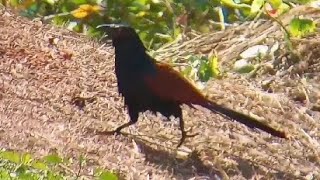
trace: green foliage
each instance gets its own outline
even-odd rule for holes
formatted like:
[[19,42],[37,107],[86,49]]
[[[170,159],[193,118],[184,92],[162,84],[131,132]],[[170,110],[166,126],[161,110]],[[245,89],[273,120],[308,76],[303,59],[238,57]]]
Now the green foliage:
[[251,12],[249,13],[254,14],[255,14],[260,11],[261,7],[264,5],[265,1],[263,0],[253,0],[252,4],[251,5],[251,10],[250,8]]
[[299,38],[304,37],[310,34],[311,33],[315,32],[316,28],[316,23],[313,21],[309,19],[305,19],[295,18],[293,19],[292,19],[289,26],[289,30],[290,34],[294,37],[298,37]]
[[269,0],[268,2],[270,3],[272,7],[276,9],[280,7],[282,7],[280,6],[284,3],[283,2],[282,0]]
[[[61,180],[65,180],[70,179],[79,178],[79,175],[73,174],[67,171],[61,167],[67,166],[71,163],[67,160],[65,160],[58,155],[54,154],[48,155],[39,160],[34,158],[28,153],[20,153],[12,151],[8,151],[2,150],[0,153],[0,180],[12,180],[16,179],[23,180],[36,180],[40,179]],[[98,179],[105,180],[117,180],[118,178],[116,175],[108,171],[102,169],[98,169],[94,176]],[[80,158],[81,166],[85,160],[84,158]]]
[[[19,8],[22,14],[29,17],[44,17],[59,25],[71,25],[68,27],[78,32],[83,32],[93,36],[97,35],[95,26],[104,23],[118,22],[128,23],[138,30],[140,36],[146,45],[155,50],[164,44],[172,41],[179,37],[186,26],[200,32],[209,32],[218,28],[209,22],[216,21],[231,22],[240,20],[246,18],[250,18],[260,11],[266,2],[263,0],[248,0],[244,1],[222,0],[199,0],[195,1],[183,0],[124,0],[120,1],[116,0],[61,0],[57,1],[51,0],[9,0],[11,6]],[[282,4],[282,0],[271,0],[269,1],[275,9]]]
[[188,59],[189,64],[188,66],[183,72],[184,75],[195,80],[200,80],[198,81],[204,82],[208,81],[211,77],[218,78],[222,77],[221,76],[218,63],[218,58],[215,56],[208,56],[210,57],[204,56],[192,56]]
[[46,163],[52,165],[56,165],[63,162],[61,158],[57,155],[56,154],[52,154],[52,155],[45,156],[43,159]]
[[[310,2],[312,0],[291,0],[287,1],[279,0],[194,0],[196,1],[185,0],[89,0],[3,0],[1,4],[10,5],[18,9],[22,15],[32,18],[37,17],[43,17],[44,20],[51,21],[57,25],[64,25],[69,29],[87,34],[93,37],[99,37],[104,33],[97,30],[95,26],[105,23],[125,23],[129,24],[135,28],[145,45],[150,49],[155,50],[162,46],[175,40],[180,37],[187,28],[203,33],[210,32],[225,28],[225,23],[248,20],[259,17],[276,17],[290,8],[289,4],[295,3],[302,4]],[[293,36],[299,37],[313,31],[315,25],[310,22],[299,22],[295,20],[291,24],[290,31]],[[211,77],[217,77],[216,72],[212,70],[212,63],[205,60],[197,66],[198,76],[203,82]],[[260,16],[267,13],[270,16]]]
[[118,180],[118,177],[114,174],[110,172],[104,171],[106,170],[98,169],[95,171],[95,176],[98,177],[99,180]]

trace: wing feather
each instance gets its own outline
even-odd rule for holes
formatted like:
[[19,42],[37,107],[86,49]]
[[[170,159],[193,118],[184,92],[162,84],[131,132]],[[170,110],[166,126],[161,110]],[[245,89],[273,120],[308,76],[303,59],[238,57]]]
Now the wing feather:
[[207,101],[203,94],[185,78],[178,72],[173,69],[170,65],[162,63],[157,63],[157,72],[152,75],[143,77],[146,84],[155,95],[163,99],[163,100],[167,100],[171,101],[172,100],[179,103],[190,104],[202,104]]

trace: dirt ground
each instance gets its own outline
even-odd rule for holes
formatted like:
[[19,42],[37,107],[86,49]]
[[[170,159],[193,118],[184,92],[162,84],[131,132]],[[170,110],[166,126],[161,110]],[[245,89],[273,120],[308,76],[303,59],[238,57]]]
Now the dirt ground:
[[[111,130],[128,120],[127,113],[123,106],[123,99],[118,95],[114,70],[113,48],[69,31],[43,24],[37,20],[31,21],[2,9],[0,13],[0,144],[2,148],[31,152],[40,156],[53,152],[77,159],[81,153],[88,159],[87,165],[82,173],[90,179],[90,175],[95,167],[100,166],[120,173],[123,179],[320,179],[320,107],[320,84],[320,34],[318,33],[309,38],[293,41],[297,51],[301,54],[303,60],[296,63],[288,63],[294,60],[283,47],[274,59],[272,68],[276,73],[261,70],[255,78],[229,73],[225,79],[210,81],[203,92],[216,101],[243,112],[248,113],[268,123],[274,127],[285,131],[290,137],[289,141],[272,137],[265,133],[249,129],[242,125],[225,119],[202,108],[196,109],[184,108],[184,115],[186,126],[193,133],[201,134],[186,141],[185,148],[190,150],[188,155],[182,156],[181,150],[176,151],[176,146],[180,137],[180,133],[177,121],[162,121],[160,116],[155,116],[148,113],[141,115],[138,123],[125,131],[132,135],[124,136],[105,136],[97,135],[90,130]],[[242,42],[238,37],[241,32],[241,25],[236,32],[231,30],[225,31],[233,36],[217,42],[226,46],[217,48],[218,54],[222,55],[236,48],[236,44]],[[268,30],[267,36],[279,40],[282,48],[284,44],[280,37],[282,31],[275,23],[268,22],[273,29],[258,29],[265,27],[266,23],[251,28],[261,34]],[[89,98],[82,109],[73,103],[76,97]],[[304,9],[299,13],[308,13],[319,22],[319,11],[308,11]],[[221,67],[227,69],[229,60],[235,57],[225,55]],[[262,36],[259,42],[256,38],[252,38],[253,44],[262,43]],[[209,37],[219,37],[222,33],[212,33]],[[182,48],[179,52],[188,52],[188,47]],[[230,47],[225,44],[232,40]],[[248,43],[237,50],[249,45],[250,37]],[[76,170],[77,166],[71,168]]]

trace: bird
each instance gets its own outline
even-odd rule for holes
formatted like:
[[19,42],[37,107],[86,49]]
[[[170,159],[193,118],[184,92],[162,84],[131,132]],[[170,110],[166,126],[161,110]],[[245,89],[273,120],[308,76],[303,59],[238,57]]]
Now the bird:
[[231,120],[239,122],[253,129],[259,129],[279,138],[287,138],[285,132],[273,128],[265,124],[250,116],[218,104],[214,102],[201,93],[190,81],[185,78],[169,64],[158,62],[147,53],[147,50],[134,28],[127,24],[102,24],[96,27],[102,29],[106,38],[111,39],[115,52],[115,71],[119,93],[124,99],[124,103],[127,108],[129,116],[129,121],[116,128],[112,133],[115,134],[120,134],[123,129],[132,125],[138,122],[139,114],[148,110],[154,114],[159,112],[168,119],[172,116],[179,119],[179,125],[181,133],[181,137],[177,147],[182,145],[187,137],[193,137],[194,135],[186,134],[181,105],[185,104],[193,108],[195,104],[208,109],[214,113],[219,114]]

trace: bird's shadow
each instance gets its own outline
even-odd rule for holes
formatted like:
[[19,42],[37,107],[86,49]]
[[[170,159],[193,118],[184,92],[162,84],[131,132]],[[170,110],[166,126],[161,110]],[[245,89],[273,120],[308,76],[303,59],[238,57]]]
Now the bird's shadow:
[[[163,169],[171,171],[173,175],[176,179],[190,179],[196,177],[202,177],[199,179],[228,179],[228,176],[236,176],[240,173],[247,179],[252,179],[261,168],[259,167],[260,165],[255,162],[245,159],[239,156],[235,156],[231,154],[226,155],[236,161],[238,165],[236,166],[237,171],[235,171],[234,167],[223,167],[219,164],[214,164],[204,163],[200,156],[201,152],[196,150],[189,154],[187,158],[181,159],[177,158],[176,153],[166,149],[162,147],[157,146],[157,148],[152,147],[149,142],[141,138],[141,136],[135,136],[128,133],[121,133],[123,136],[132,138],[135,142],[139,148],[141,153],[145,155],[145,161]],[[274,171],[272,176],[277,179],[295,179],[299,178],[292,174],[284,172],[280,170],[275,169],[271,167],[266,167]],[[94,130],[95,135],[113,135],[115,131],[100,131]]]
[[[235,167],[230,166],[226,167],[222,167],[223,165],[218,162],[214,163],[206,163],[202,160],[200,154],[203,152],[199,151],[193,151],[187,158],[182,160],[177,158],[175,153],[164,150],[164,148],[154,148],[149,145],[142,140],[137,138],[134,138],[139,147],[142,149],[142,153],[145,154],[146,160],[148,162],[156,165],[164,170],[171,170],[173,175],[177,179],[194,179],[195,177],[199,177],[195,179],[214,179],[218,180],[223,179],[229,179],[229,177],[236,177],[239,175],[239,171],[245,179],[253,179],[261,169],[260,165],[252,161],[230,154],[228,156],[236,161],[238,165]],[[273,178],[278,179],[295,179],[299,178],[292,174],[288,173],[270,167],[267,168],[274,171]]]
[[156,165],[164,170],[172,171],[172,173],[176,179],[190,179],[196,176],[208,177],[206,178],[211,179],[221,179],[222,175],[220,171],[213,166],[206,164],[201,160],[200,156],[200,152],[194,151],[190,154],[189,154],[187,158],[181,159],[177,158],[176,153],[168,151],[163,148],[156,148],[152,147],[140,139],[136,138],[135,139],[136,144],[140,147],[141,151],[145,156],[145,160],[149,163],[155,164]]

